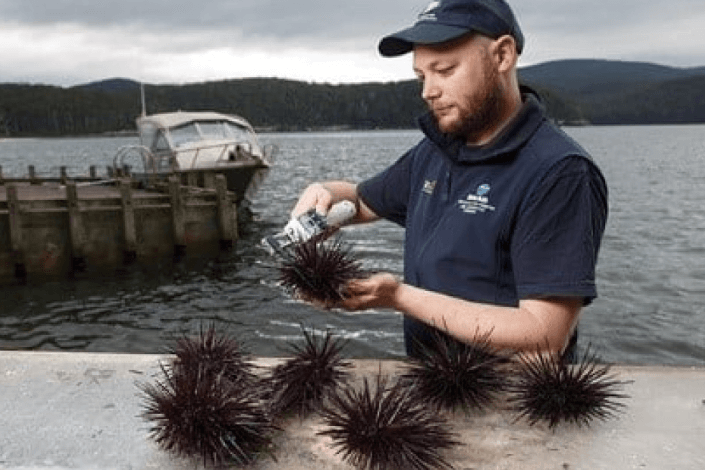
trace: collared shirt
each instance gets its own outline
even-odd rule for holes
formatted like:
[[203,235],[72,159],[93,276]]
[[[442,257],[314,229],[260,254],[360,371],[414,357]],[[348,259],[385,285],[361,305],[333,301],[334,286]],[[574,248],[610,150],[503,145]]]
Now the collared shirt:
[[[359,197],[378,215],[405,227],[404,280],[412,285],[473,301],[506,306],[517,306],[520,298],[581,297],[586,305],[596,296],[595,267],[607,216],[607,187],[601,172],[583,149],[547,118],[542,106],[532,95],[526,95],[521,111],[492,142],[483,146],[468,146],[462,140],[441,134],[429,114],[419,120],[426,137],[387,169],[358,186]],[[407,335],[419,325],[405,318]]]

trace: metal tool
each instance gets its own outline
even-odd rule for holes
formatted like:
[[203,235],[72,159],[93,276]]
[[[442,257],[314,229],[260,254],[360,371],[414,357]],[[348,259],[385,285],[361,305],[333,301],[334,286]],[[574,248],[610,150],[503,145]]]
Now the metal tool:
[[353,218],[356,213],[356,207],[351,201],[345,200],[332,206],[327,215],[322,215],[312,209],[298,217],[290,220],[281,232],[264,238],[261,243],[272,255],[277,254],[284,257],[291,257],[294,246],[305,242],[326,232],[331,231]]

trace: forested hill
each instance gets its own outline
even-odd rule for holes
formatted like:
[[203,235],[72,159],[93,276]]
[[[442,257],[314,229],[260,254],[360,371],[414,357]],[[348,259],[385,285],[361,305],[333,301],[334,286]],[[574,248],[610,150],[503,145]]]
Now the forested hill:
[[[411,128],[424,107],[419,95],[419,86],[415,81],[338,85],[309,83],[283,79],[253,78],[178,85],[145,85],[148,113],[178,110],[211,110],[242,115],[258,128],[277,130],[296,130],[338,128],[365,129],[388,128]],[[553,118],[560,123],[575,124],[705,123],[705,67],[684,69],[644,63],[591,60],[563,60],[522,68],[520,74],[522,82],[532,86],[540,92]],[[129,79],[112,79],[69,88],[23,84],[0,84],[0,136],[47,135],[74,135],[134,130],[134,119],[141,113],[140,84]]]

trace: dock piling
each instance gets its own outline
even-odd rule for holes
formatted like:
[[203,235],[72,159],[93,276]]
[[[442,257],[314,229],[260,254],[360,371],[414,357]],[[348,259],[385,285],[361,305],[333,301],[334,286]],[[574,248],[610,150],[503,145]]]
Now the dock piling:
[[72,261],[72,269],[79,270],[85,265],[84,258],[85,258],[84,247],[86,239],[79,203],[76,183],[69,180],[66,184],[66,189],[67,205],[69,221],[69,236]]
[[175,176],[171,176],[168,181],[169,183],[169,191],[172,213],[172,225],[174,244],[174,251],[175,255],[183,254],[186,245],[185,234],[185,211],[184,204],[181,192],[181,183],[179,178]]
[[216,176],[214,172],[207,172],[203,173],[203,187],[206,189],[211,189],[211,190],[215,189],[215,178]]
[[12,256],[14,263],[15,278],[26,278],[26,271],[24,249],[22,240],[21,217],[17,185],[13,184],[8,184],[6,188],[8,212],[9,216],[10,237]]
[[119,182],[119,187],[121,198],[121,204],[123,220],[124,246],[124,260],[129,263],[136,258],[137,247],[137,243],[135,219],[134,208],[132,198],[132,190],[129,179],[121,179]]
[[31,186],[32,185],[41,185],[41,181],[37,178],[35,166],[33,165],[28,165],[28,174]]

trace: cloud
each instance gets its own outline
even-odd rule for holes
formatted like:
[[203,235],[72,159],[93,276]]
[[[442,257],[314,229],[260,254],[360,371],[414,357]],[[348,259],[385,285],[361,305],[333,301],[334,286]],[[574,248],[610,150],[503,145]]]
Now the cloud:
[[158,31],[147,31],[135,26],[127,27],[110,26],[102,28],[89,28],[75,24],[57,24],[28,27],[24,25],[0,23],[0,42],[5,45],[0,50],[0,81],[38,82],[62,85],[71,85],[111,77],[127,77],[151,83],[180,83],[239,77],[280,77],[319,82],[392,81],[404,76],[413,77],[409,61],[389,61],[379,57],[373,47],[361,48],[343,42],[320,48],[312,48],[292,42],[283,44],[272,39],[257,42],[243,39],[237,32],[225,34],[218,31],[199,32],[195,31],[175,35]]
[[590,4],[577,0],[533,0],[530,7],[523,3],[518,11],[522,25],[527,33],[527,46],[524,61],[530,63],[566,58],[601,58],[619,60],[653,61],[675,66],[695,66],[705,64],[702,51],[705,47],[705,39],[701,32],[705,22],[705,11],[700,0],[672,0],[668,2],[653,2],[645,0],[621,0],[617,2],[604,1]]
[[[152,83],[171,83],[254,76],[271,76],[321,82],[385,81],[412,78],[409,58],[383,59],[376,52],[377,41],[384,35],[409,25],[428,2],[424,0],[357,0],[353,1],[291,0],[202,0],[198,2],[179,0],[91,0],[0,0],[0,81],[27,81],[68,85],[117,76],[139,79]],[[583,57],[653,61],[671,65],[702,65],[705,42],[700,31],[705,23],[705,8],[701,7],[702,0],[671,0],[667,2],[651,0],[513,0],[512,4],[527,38],[527,47],[520,64],[525,65],[557,59]]]
[[322,82],[384,81],[413,77],[406,61],[385,61],[377,55],[376,44],[381,35],[404,25],[403,21],[415,14],[414,2],[359,0],[351,2],[259,0],[151,1],[122,0],[118,2],[71,0],[0,0],[0,40],[5,45],[0,50],[0,81],[46,82],[66,85],[115,76],[125,76],[152,82],[176,82],[249,76],[272,76]]
[[311,41],[319,41],[357,38],[386,32],[388,25],[413,17],[414,2],[395,0],[382,2],[375,0],[336,1],[310,0],[209,0],[197,2],[180,0],[166,1],[122,0],[118,2],[102,0],[89,1],[79,0],[0,0],[0,18],[29,24],[40,25],[63,23],[75,23],[98,27],[133,26],[179,34],[183,32],[217,30],[222,32],[237,31],[245,37],[291,39],[307,39]]

